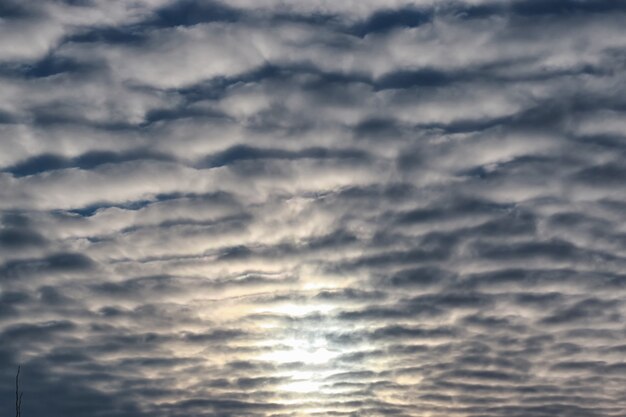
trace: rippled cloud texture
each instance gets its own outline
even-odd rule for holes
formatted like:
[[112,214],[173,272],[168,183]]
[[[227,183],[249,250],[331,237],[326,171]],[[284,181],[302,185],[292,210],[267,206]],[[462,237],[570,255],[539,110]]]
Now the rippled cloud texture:
[[419,1],[387,0],[232,0],[227,3],[161,0],[3,0],[0,11],[0,410],[12,412],[15,369],[21,362],[24,416],[68,417],[219,416],[602,417],[626,415],[626,76],[626,3],[614,0]]

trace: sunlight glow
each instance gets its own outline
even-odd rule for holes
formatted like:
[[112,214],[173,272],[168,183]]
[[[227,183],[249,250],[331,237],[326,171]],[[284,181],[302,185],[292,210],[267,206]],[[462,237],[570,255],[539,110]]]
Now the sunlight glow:
[[281,325],[273,323],[272,327],[267,327],[276,338],[270,341],[266,339],[262,345],[266,350],[256,358],[280,366],[285,365],[282,370],[275,375],[289,379],[284,383],[279,385],[278,390],[286,394],[307,395],[315,395],[324,389],[326,377],[338,372],[333,362],[342,353],[331,347],[320,329],[308,324],[304,326],[301,321],[307,322],[307,316],[318,313],[325,314],[334,309],[334,305],[317,303],[308,303],[298,304],[290,302],[271,306],[257,312],[263,314],[275,314],[286,315],[294,319]]
[[281,385],[280,388],[281,389],[288,392],[301,393],[303,394],[306,393],[318,392],[321,388],[322,384],[316,377],[313,373],[304,373],[306,374],[297,379],[294,378],[291,382]]
[[326,313],[334,309],[334,306],[327,304],[302,304],[288,303],[271,307],[270,309],[266,309],[259,312],[266,313],[283,314],[288,315],[294,317],[299,317],[314,313]]
[[308,365],[313,364],[319,365],[327,363],[338,354],[327,349],[325,341],[321,339],[309,340],[299,340],[294,338],[284,339],[279,341],[280,345],[277,345],[277,349],[271,352],[260,355],[259,359],[270,361],[274,363],[284,363],[301,362]]

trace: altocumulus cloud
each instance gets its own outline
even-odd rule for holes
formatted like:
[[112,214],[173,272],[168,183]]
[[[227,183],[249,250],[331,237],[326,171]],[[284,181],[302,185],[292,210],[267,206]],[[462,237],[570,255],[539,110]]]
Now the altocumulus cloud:
[[23,368],[24,415],[55,417],[229,416],[236,417],[338,416],[469,417],[613,417],[626,415],[626,117],[626,3],[615,0],[366,0],[324,1],[234,0],[223,3],[187,0],[3,0],[0,4],[0,407],[7,414],[13,407],[13,377],[18,362]]

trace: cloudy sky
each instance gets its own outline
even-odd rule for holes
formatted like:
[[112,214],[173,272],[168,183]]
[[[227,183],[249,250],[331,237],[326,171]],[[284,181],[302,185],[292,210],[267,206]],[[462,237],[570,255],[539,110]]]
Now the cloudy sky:
[[23,414],[34,417],[281,417],[328,416],[468,417],[626,417],[626,39],[626,1],[611,0],[233,0],[223,3],[195,0],[0,0],[0,414],[13,413],[15,370],[22,363]]

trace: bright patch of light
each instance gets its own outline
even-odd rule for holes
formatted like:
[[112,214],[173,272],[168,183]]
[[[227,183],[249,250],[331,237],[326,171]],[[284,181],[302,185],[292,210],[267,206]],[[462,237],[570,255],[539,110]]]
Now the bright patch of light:
[[321,387],[321,382],[308,379],[304,379],[302,380],[297,380],[280,386],[281,390],[289,392],[302,393],[311,393],[319,391]]
[[301,304],[289,303],[271,307],[270,309],[263,310],[260,312],[267,313],[283,314],[295,317],[301,316],[305,316],[309,314],[316,313],[326,313],[330,311],[334,308],[332,305],[324,304]]
[[325,340],[320,339],[311,341],[309,340],[300,340],[292,338],[280,340],[280,345],[274,351],[260,355],[259,359],[270,361],[274,363],[282,363],[301,362],[305,364],[313,364],[318,365],[326,363],[333,359],[337,354],[327,349]]

